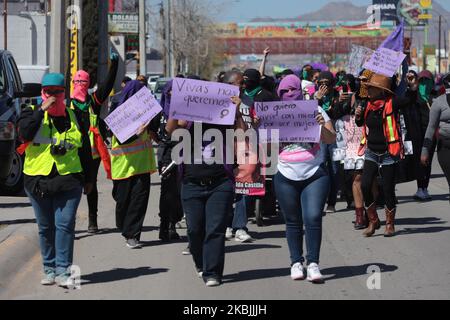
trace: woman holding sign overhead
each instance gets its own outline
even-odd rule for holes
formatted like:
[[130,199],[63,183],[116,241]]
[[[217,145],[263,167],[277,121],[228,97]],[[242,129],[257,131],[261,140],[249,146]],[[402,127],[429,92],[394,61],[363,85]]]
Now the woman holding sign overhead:
[[[126,245],[131,249],[136,249],[141,247],[140,241],[142,228],[147,210],[150,192],[150,174],[154,172],[156,168],[151,136],[157,136],[153,132],[157,132],[159,123],[158,119],[154,119],[149,126],[142,125],[135,136],[131,137],[128,141],[121,143],[117,137],[113,135],[111,153],[112,173],[112,177],[114,185],[113,192],[113,197],[116,202],[116,224],[126,241]],[[123,91],[119,106],[124,103],[144,87],[142,83],[138,81],[129,81]]]
[[[187,221],[190,247],[198,276],[203,279],[208,287],[213,287],[221,285],[224,270],[225,256],[225,235],[234,200],[234,175],[233,171],[234,163],[227,163],[227,152],[231,152],[228,148],[216,149],[221,139],[222,147],[226,147],[226,130],[238,128],[246,131],[246,127],[239,109],[240,102],[238,97],[231,98],[217,94],[216,98],[222,101],[227,100],[226,104],[230,113],[234,115],[232,108],[236,108],[236,117],[226,124],[217,116],[211,119],[211,123],[189,122],[181,120],[169,119],[166,128],[168,133],[172,134],[179,129],[173,137],[183,132],[181,145],[187,144],[182,152],[181,159],[176,160],[180,164],[182,184],[181,198]],[[183,101],[183,92],[179,89],[183,87],[211,88],[218,84],[194,80],[176,79],[174,81],[171,104],[171,116],[179,105],[175,101]],[[226,85],[219,85],[223,88],[239,93],[239,88]],[[203,110],[213,109],[214,106],[205,105]],[[205,136],[214,132],[214,139]],[[209,89],[202,92],[211,92]]]
[[[324,160],[320,143],[300,143],[298,144],[284,144],[281,148],[278,167],[279,172],[275,177],[275,188],[280,207],[286,222],[286,233],[291,259],[291,279],[296,280],[302,280],[306,278],[312,282],[322,282],[322,277],[319,267],[319,260],[322,235],[322,213],[330,188],[330,179],[324,165]],[[302,91],[300,81],[294,78],[286,77],[280,84],[279,95],[282,101],[289,101],[302,100]],[[315,120],[322,126],[321,141],[326,144],[333,144],[336,140],[336,134],[331,121],[327,114],[322,108],[318,107],[319,112]],[[307,232],[305,232],[307,251],[306,261],[307,265],[307,275],[305,275],[303,249],[303,224]]]

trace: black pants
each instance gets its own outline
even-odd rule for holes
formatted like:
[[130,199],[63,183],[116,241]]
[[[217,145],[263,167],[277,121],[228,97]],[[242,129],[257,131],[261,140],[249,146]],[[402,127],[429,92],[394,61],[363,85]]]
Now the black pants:
[[116,202],[116,225],[126,239],[135,239],[140,240],[140,238],[149,200],[151,179],[149,174],[145,174],[132,177],[126,180],[114,181],[113,197]]
[[94,219],[97,217],[98,209],[98,195],[97,178],[99,169],[101,162],[102,162],[100,158],[95,160],[94,160],[93,164],[94,168],[93,169],[95,173],[95,179],[92,191],[87,197],[89,212],[89,216],[90,220]]
[[203,278],[214,278],[221,279],[224,271],[225,257],[225,235],[227,224],[232,213],[232,209],[234,196],[234,185],[231,180],[227,179],[211,185],[203,186],[188,182],[183,183],[181,191],[183,207],[186,214],[188,229],[188,235],[192,256],[197,269],[203,272]]
[[449,185],[449,191],[450,189],[450,140],[440,140],[438,144],[438,159],[441,167],[445,175]]
[[431,175],[433,158],[435,153],[437,143],[434,139],[431,147],[429,153],[430,160],[428,165],[427,166],[423,166],[421,162],[420,156],[423,145],[423,140],[420,146],[419,151],[416,156],[416,164],[417,180],[417,184],[418,188],[426,189],[428,188]]
[[180,192],[181,184],[179,183],[176,171],[161,181],[161,188],[159,209],[160,209],[161,226],[167,229],[169,226],[169,224],[175,224],[182,220],[183,215],[183,211]]
[[389,210],[393,210],[396,206],[395,189],[395,173],[397,165],[396,164],[383,166],[381,169],[378,164],[372,161],[365,161],[365,162],[362,179],[362,189],[365,203],[367,207],[373,204],[375,201],[372,191],[373,182],[377,177],[378,174],[381,174],[382,185],[386,206]]

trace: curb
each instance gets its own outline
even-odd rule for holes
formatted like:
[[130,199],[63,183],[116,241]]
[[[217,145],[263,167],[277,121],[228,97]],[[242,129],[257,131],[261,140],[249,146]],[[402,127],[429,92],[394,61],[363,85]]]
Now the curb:
[[29,224],[18,227],[8,227],[0,232],[7,235],[5,239],[0,244],[0,296],[7,291],[8,285],[26,264],[29,261],[40,251],[39,244],[38,232],[36,224]]

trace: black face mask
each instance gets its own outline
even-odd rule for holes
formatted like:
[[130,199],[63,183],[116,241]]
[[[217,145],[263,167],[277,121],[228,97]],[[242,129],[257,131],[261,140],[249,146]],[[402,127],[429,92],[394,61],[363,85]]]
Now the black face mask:
[[251,79],[246,79],[248,80],[244,80],[245,89],[248,91],[251,91],[257,88],[260,84],[259,82]]

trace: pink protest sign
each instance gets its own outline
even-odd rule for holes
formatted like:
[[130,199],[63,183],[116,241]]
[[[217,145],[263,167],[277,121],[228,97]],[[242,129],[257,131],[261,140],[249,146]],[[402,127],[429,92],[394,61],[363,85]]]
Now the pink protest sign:
[[[311,101],[267,102],[256,103],[256,112],[260,120],[260,138],[262,143],[278,142],[278,141],[272,141],[271,131],[275,129],[279,131],[279,142],[285,143],[316,143],[320,142],[321,128],[315,119],[318,113],[318,102],[312,99]],[[268,130],[265,135],[263,130]]]
[[187,79],[175,78],[173,82],[170,115],[172,119],[213,124],[226,125],[234,125],[236,114],[236,106],[231,102],[231,97],[235,96],[239,96],[240,92],[239,87],[226,84]]
[[385,48],[378,48],[373,54],[367,63],[365,63],[364,68],[372,71],[376,73],[384,75],[388,77],[392,77],[397,71],[400,66],[403,62],[406,57],[404,53]]
[[118,140],[122,143],[126,142],[128,140],[139,131],[139,128],[143,125],[149,124],[152,119],[163,110],[152,94],[148,89],[144,87],[133,96],[120,106],[105,119],[105,122]]

